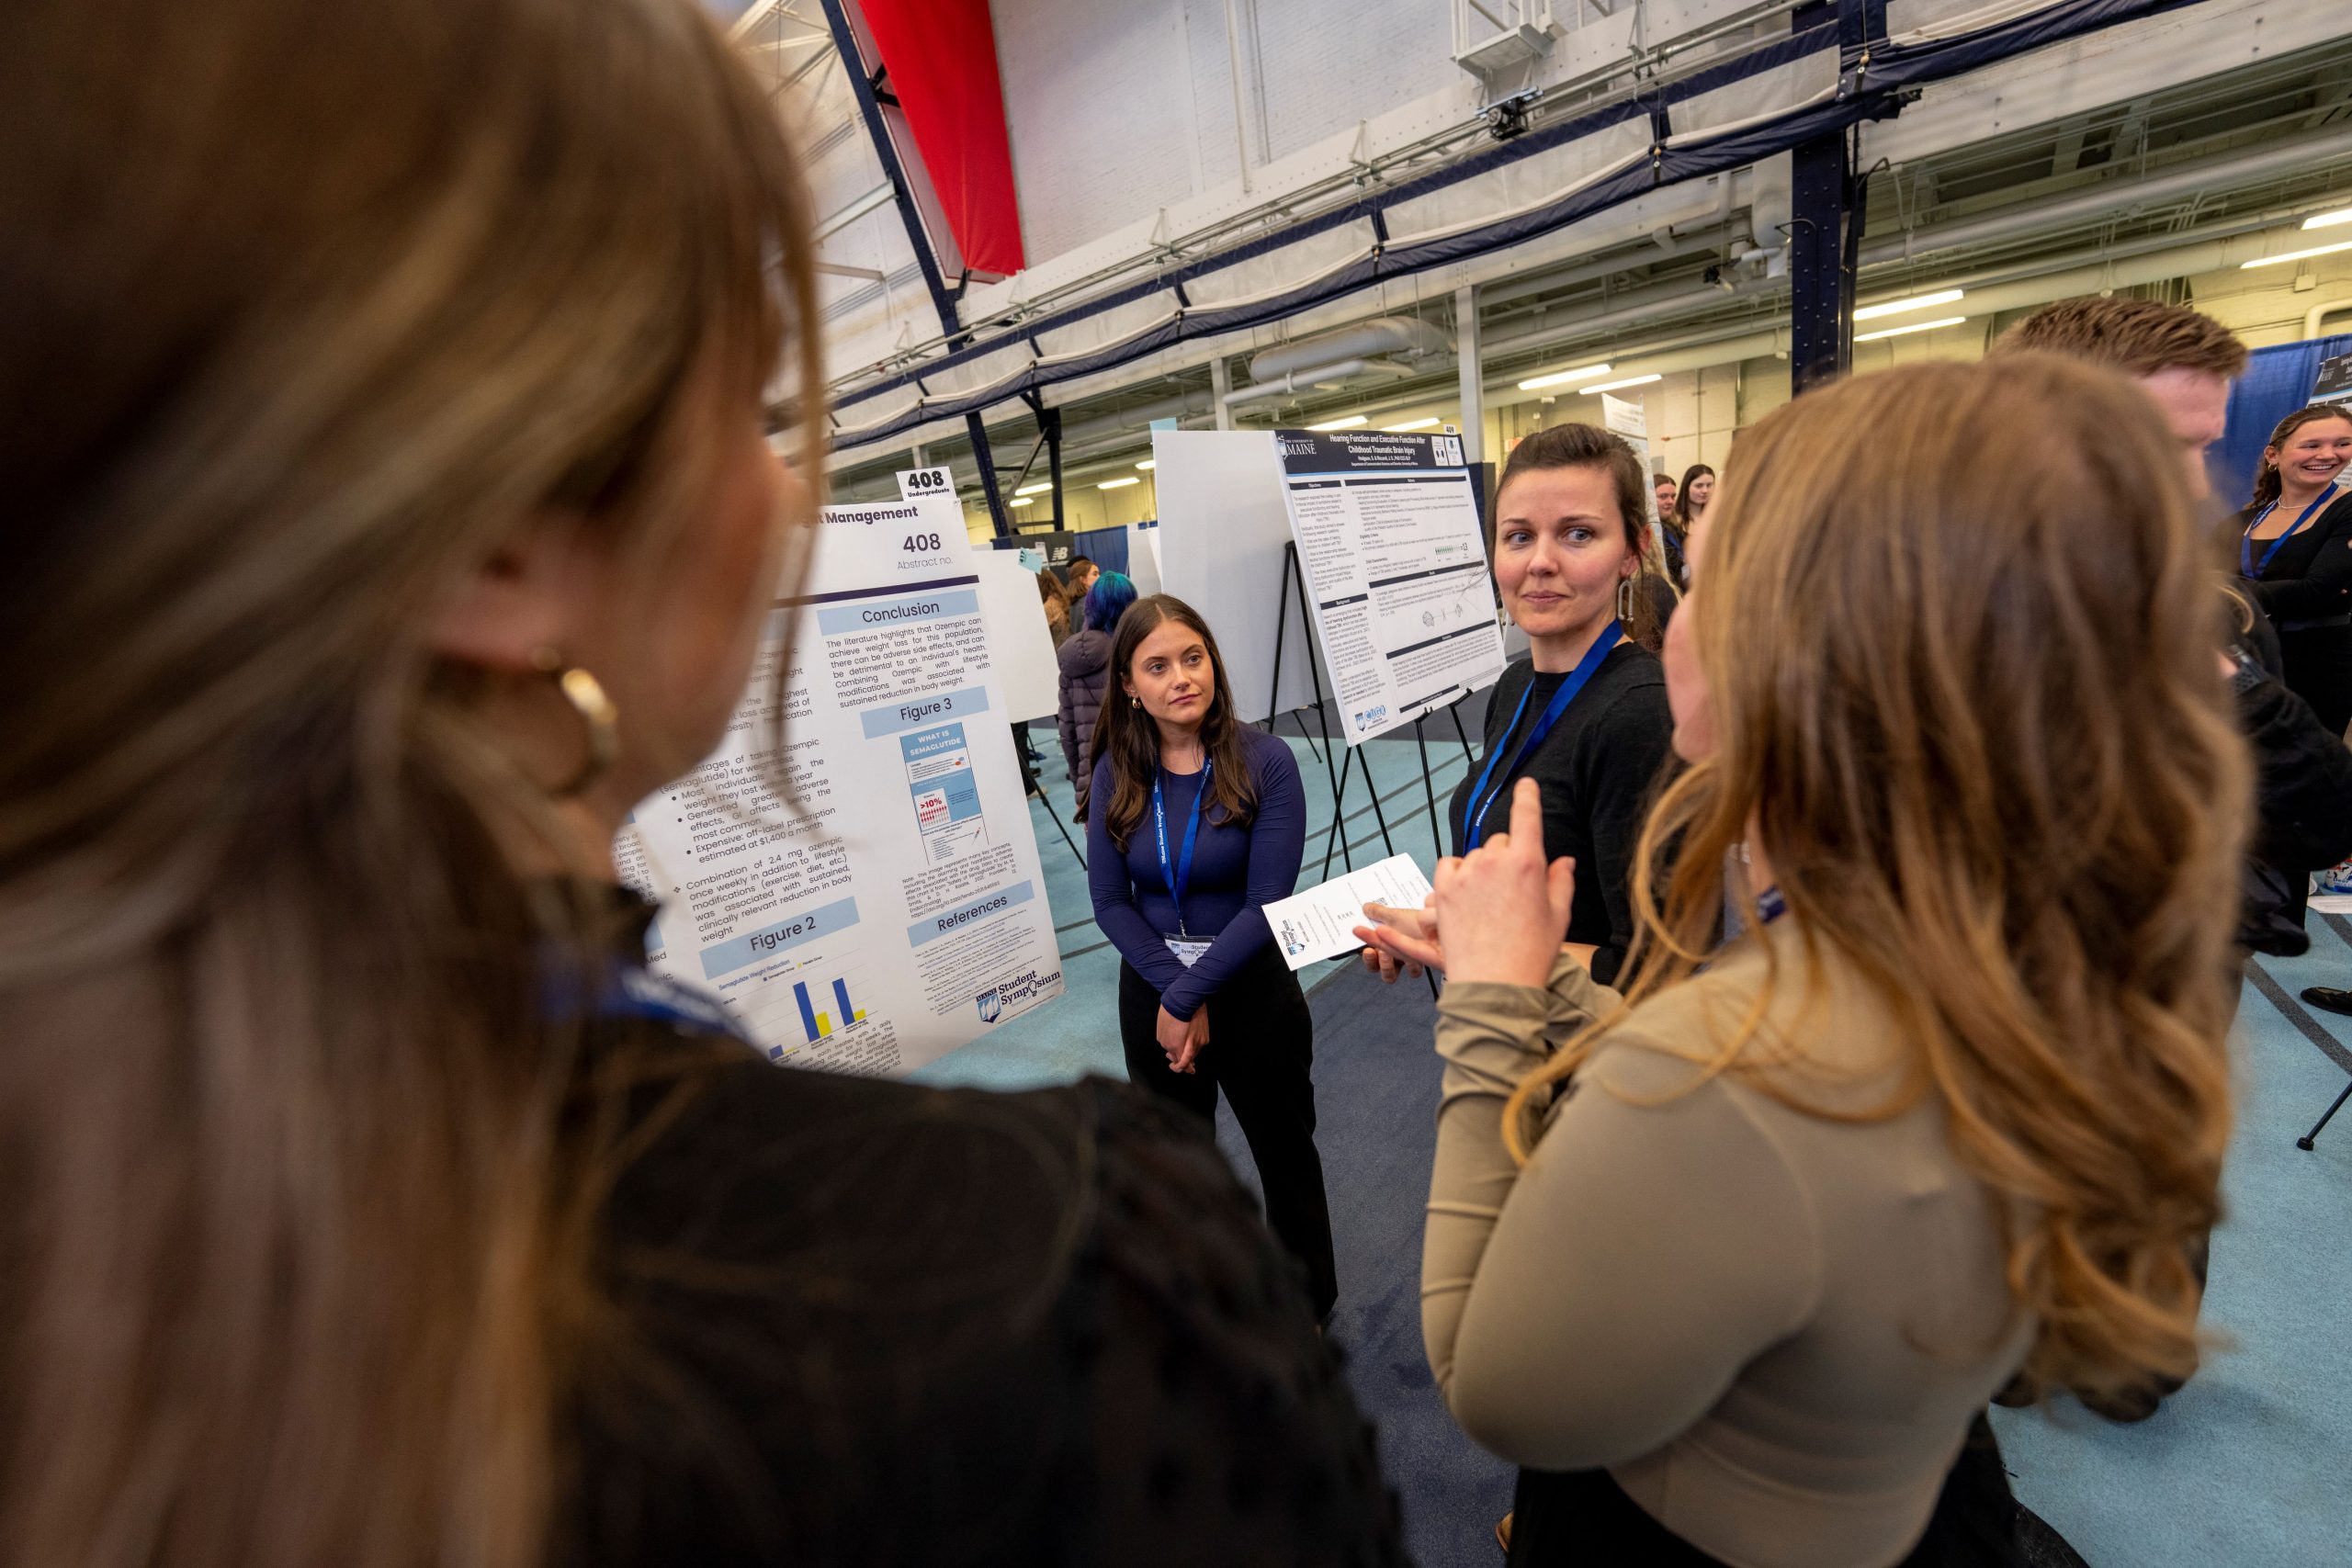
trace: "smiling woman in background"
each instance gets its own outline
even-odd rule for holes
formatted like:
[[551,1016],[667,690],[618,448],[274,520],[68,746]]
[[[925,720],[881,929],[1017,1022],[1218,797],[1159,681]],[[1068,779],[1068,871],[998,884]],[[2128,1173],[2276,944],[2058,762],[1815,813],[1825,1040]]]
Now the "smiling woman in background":
[[2352,720],[2352,492],[2332,488],[2352,460],[2352,412],[2320,404],[2292,412],[2276,427],[2266,447],[2253,501],[2240,515],[2239,572],[2278,630],[2285,685],[2309,704],[2330,732],[2341,736]]
[[1136,601],[1119,616],[1109,665],[1115,689],[1102,708],[1091,753],[1096,761],[1089,795],[1088,866],[1095,919],[1122,955],[1119,1004],[1123,1049],[1131,1078],[1212,1123],[1220,1089],[1250,1145],[1265,1195],[1269,1225],[1302,1263],[1317,1317],[1328,1317],[1338,1292],[1322,1163],[1316,1146],[1311,1016],[1298,982],[1276,946],[1262,907],[1293,893],[1305,850],[1306,795],[1288,744],[1238,722],[1215,640],[1200,615],[1177,598],[1155,594]]
[[0,781],[0,1562],[62,1568],[641,1568],[641,1564],[1354,1563],[1401,1560],[1365,1432],[1282,1257],[1208,1141],[1123,1085],[994,1096],[773,1068],[715,1003],[645,970],[647,908],[616,886],[611,837],[637,802],[707,755],[737,709],[763,619],[806,545],[812,495],[767,446],[768,396],[797,398],[798,473],[820,471],[825,424],[809,205],[768,96],[688,0],[405,0],[389,11],[300,0],[19,0],[0,9],[0,97],[39,131],[0,140],[0,402],[9,516],[0,538],[0,657],[14,672]]

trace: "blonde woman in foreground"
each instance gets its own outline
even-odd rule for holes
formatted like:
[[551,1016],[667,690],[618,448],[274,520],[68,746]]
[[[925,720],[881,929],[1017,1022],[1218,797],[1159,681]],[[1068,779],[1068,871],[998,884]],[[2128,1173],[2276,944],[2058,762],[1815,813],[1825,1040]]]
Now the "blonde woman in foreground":
[[[717,1002],[646,969],[648,907],[616,886],[611,842],[630,807],[710,752],[745,691],[760,626],[807,547],[826,426],[810,211],[774,103],[691,0],[404,0],[388,9],[288,0],[18,0],[0,8],[0,94],[28,130],[0,142],[1,662],[11,673],[0,795],[0,1562],[34,1568],[628,1568],[1397,1564],[1405,1559],[1368,1435],[1296,1279],[1205,1134],[1120,1085],[992,1095],[778,1069],[741,1039]],[[791,392],[789,467],[770,448],[768,396]]]
[[[1366,936],[1450,973],[1436,1038],[1446,1066],[1424,1259],[1424,1338],[1444,1398],[1475,1439],[1521,1466],[1512,1562],[1845,1568],[1981,1561],[1937,1495],[1973,1416],[2015,1376],[2034,1392],[2115,1393],[2192,1368],[2199,1288],[2185,1248],[2213,1221],[2228,1119],[2224,987],[2250,772],[2215,662],[2216,609],[2173,451],[2144,396],[2108,373],[2043,355],[1875,375],[1802,398],[1741,437],[1664,658],[1684,773],[1663,795],[1636,863],[1641,932],[1624,995],[1597,986],[1558,949],[1574,868],[1543,863],[1535,785],[1521,783],[1510,834],[1439,870],[1432,940],[1385,928]],[[1727,853],[1747,845],[1746,935],[1713,951]],[[2112,513],[2085,526],[2080,496],[2111,497]],[[1679,850],[1663,887],[1648,874],[1669,842]]]

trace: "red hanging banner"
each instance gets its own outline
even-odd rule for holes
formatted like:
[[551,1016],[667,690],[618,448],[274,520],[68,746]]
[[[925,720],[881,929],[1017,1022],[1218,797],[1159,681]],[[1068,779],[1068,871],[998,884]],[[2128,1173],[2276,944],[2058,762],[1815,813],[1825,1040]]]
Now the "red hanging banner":
[[959,256],[944,254],[938,258],[950,276],[962,269],[985,279],[1011,276],[1025,265],[992,24],[987,0],[861,0],[860,7],[886,73],[882,91],[897,99],[898,112],[912,141],[931,207],[944,218]]

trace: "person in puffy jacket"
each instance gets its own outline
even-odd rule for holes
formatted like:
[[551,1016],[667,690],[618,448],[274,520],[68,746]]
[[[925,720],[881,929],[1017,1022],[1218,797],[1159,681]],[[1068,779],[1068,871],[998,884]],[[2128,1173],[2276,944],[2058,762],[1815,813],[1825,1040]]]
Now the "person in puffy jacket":
[[1077,799],[1076,821],[1086,821],[1093,737],[1108,686],[1113,635],[1121,615],[1138,597],[1131,580],[1120,572],[1099,573],[1082,602],[1082,626],[1059,647],[1058,725],[1061,745]]

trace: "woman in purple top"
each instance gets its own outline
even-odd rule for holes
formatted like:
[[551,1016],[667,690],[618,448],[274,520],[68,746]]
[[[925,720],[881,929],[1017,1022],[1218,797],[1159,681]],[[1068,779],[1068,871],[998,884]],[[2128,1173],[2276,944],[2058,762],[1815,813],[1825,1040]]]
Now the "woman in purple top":
[[1090,883],[1097,922],[1123,956],[1119,1020],[1130,1079],[1213,1122],[1220,1088],[1252,1150],[1272,1232],[1300,1259],[1318,1317],[1327,1316],[1337,1296],[1331,1235],[1319,1156],[1315,1146],[1310,1015],[1298,982],[1276,948],[1261,908],[1293,893],[1304,853],[1306,806],[1298,768],[1286,743],[1244,726],[1234,716],[1229,685],[1206,623],[1182,601],[1159,594],[1137,601],[1119,620],[1109,665],[1119,690],[1103,707],[1095,735],[1088,825]]

